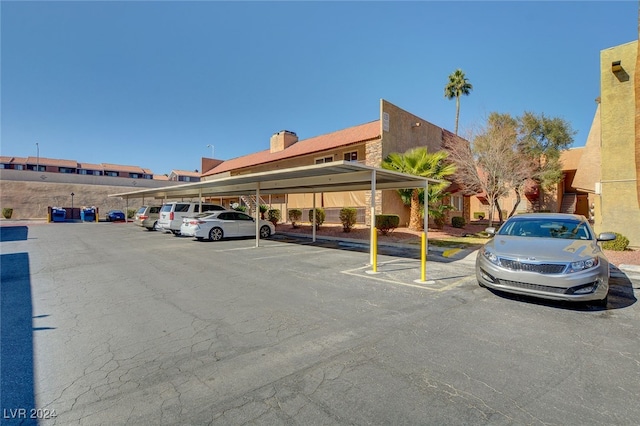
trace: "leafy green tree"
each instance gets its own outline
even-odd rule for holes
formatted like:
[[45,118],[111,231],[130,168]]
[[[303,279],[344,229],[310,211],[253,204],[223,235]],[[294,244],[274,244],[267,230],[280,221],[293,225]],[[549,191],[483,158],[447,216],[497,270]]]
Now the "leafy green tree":
[[[455,172],[455,166],[447,161],[448,154],[444,151],[440,151],[433,153],[428,153],[426,147],[419,147],[407,151],[403,154],[397,153],[391,153],[382,163],[382,167],[389,170],[393,170],[418,176],[441,180]],[[415,189],[401,190],[398,191],[404,203],[410,205],[410,215],[409,228],[413,230],[419,230],[423,229],[423,224],[421,212],[422,208],[420,198],[420,194],[424,192],[424,188],[413,188]],[[438,190],[442,191],[448,185],[448,181],[438,184],[429,184],[429,194],[438,194]]]
[[455,134],[458,134],[459,113],[460,107],[460,96],[464,95],[468,96],[473,89],[472,83],[470,83],[461,69],[458,69],[448,76],[449,80],[444,89],[444,97],[450,100],[456,98]]
[[471,144],[460,138],[450,138],[446,144],[451,160],[457,165],[456,181],[461,182],[469,195],[483,193],[489,204],[489,223],[493,221],[493,210],[497,209],[499,216],[500,223],[503,219],[499,201],[512,189],[516,191],[517,200],[509,216],[514,214],[521,199],[521,195],[527,186],[536,183],[547,189],[558,183],[563,176],[559,160],[561,152],[572,143],[574,133],[568,123],[561,119],[526,113],[521,117],[513,117],[508,114],[493,113],[489,114],[486,125],[469,138]]
[[[555,117],[551,118],[544,115],[526,112],[518,120],[518,130],[519,148],[534,166],[530,178],[540,185],[541,189],[549,191],[562,179],[562,166],[559,160],[562,152],[570,147],[573,142],[573,137],[576,133],[569,122],[561,118]],[[543,197],[542,190],[538,200],[538,209],[540,208]]]

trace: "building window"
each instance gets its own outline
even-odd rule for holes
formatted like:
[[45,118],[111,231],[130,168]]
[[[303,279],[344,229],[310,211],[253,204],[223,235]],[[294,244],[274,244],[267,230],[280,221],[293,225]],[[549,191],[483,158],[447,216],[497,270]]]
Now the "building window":
[[144,177],[144,179],[153,179],[153,176],[148,174],[145,174]]
[[105,175],[108,176],[114,177],[118,177],[118,172],[110,171],[105,171]]
[[59,167],[59,173],[71,174],[75,174],[75,169],[62,167]]
[[23,165],[18,165],[17,163],[15,166],[14,164],[14,169],[17,170],[23,170]]
[[453,195],[449,198],[451,198],[451,205],[455,211],[463,211],[463,196],[459,195]]
[[317,158],[315,160],[315,164],[321,164],[331,162],[333,161],[333,156],[329,156],[325,157]]
[[130,173],[130,178],[136,178],[134,179],[140,178],[140,175],[136,173]]
[[352,151],[354,152],[348,152],[344,154],[344,160],[347,161],[356,161],[358,160],[357,155],[357,151]]

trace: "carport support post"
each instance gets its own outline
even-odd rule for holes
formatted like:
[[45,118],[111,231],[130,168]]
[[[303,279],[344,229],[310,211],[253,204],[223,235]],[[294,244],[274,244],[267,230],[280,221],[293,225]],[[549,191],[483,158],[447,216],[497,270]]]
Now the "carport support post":
[[376,201],[375,197],[376,185],[376,171],[375,169],[371,171],[371,186],[370,209],[370,265],[374,265],[375,260],[374,251],[375,251],[374,244],[376,244],[375,234],[377,231],[375,225],[375,211]]
[[421,281],[426,282],[426,266],[428,243],[427,235],[428,233],[428,180],[426,180],[425,183],[424,197],[425,203],[423,222],[423,229],[421,249]]
[[312,193],[313,200],[312,205],[312,242],[316,243],[316,202],[315,193],[316,192]]
[[202,189],[199,189],[199,210],[198,208],[199,213],[202,213]]
[[255,214],[255,219],[256,227],[255,225],[256,235],[256,247],[259,247],[260,229],[260,214],[259,210],[260,188],[260,184],[258,181],[256,188]]

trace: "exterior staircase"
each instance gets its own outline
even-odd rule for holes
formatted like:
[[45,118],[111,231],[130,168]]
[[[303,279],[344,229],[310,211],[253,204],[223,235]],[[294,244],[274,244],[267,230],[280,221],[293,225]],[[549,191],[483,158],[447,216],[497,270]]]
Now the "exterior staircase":
[[[256,206],[256,198],[254,195],[248,196],[243,196],[245,195],[239,197],[243,205],[244,204],[247,208],[247,213],[253,216],[254,214],[254,206]],[[258,201],[258,205],[268,205],[268,204],[261,196]]]
[[576,210],[577,194],[573,193],[564,193],[562,201],[560,208],[560,213],[565,213],[574,214]]

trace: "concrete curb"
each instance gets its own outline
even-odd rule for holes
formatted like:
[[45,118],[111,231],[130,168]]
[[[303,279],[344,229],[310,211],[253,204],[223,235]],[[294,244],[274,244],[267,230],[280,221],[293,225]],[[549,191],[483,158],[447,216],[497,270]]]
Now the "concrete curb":
[[[457,259],[462,259],[477,250],[475,249],[463,249],[451,247],[428,245],[428,252],[437,253],[446,258]],[[349,245],[364,247],[369,247],[369,241],[365,240],[340,237],[322,236],[317,235],[315,240],[332,241]],[[416,244],[385,242],[378,241],[378,245],[384,247],[389,247],[399,249],[411,249],[420,250],[420,246]],[[275,234],[295,238],[303,238],[311,240],[311,236],[307,234],[291,233],[284,232]]]
[[632,265],[622,264],[617,268],[621,271],[625,273],[630,280],[633,280],[640,281],[640,265]]

